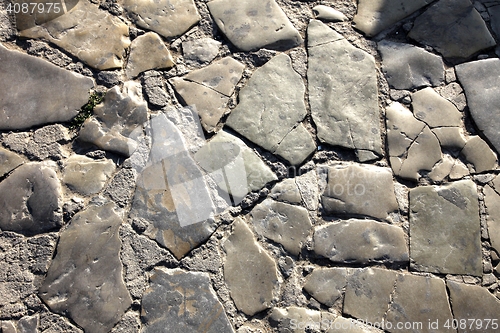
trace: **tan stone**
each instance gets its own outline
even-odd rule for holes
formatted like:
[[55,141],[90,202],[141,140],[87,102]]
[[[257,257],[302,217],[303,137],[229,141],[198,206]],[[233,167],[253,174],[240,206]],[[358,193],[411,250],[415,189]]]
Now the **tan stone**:
[[174,65],[173,59],[169,51],[159,36],[155,33],[149,32],[134,39],[131,44],[130,54],[126,68],[126,75],[130,78],[134,78],[142,72],[153,69],[167,69],[173,67]]

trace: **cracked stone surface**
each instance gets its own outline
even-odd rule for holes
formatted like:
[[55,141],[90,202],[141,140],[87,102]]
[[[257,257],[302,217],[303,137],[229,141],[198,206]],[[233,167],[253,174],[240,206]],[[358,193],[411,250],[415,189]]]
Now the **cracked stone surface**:
[[[63,122],[68,121],[78,114],[78,109],[87,102],[89,90],[94,86],[93,80],[59,68],[46,61],[7,48],[0,44],[0,60],[2,65],[0,75],[0,130],[15,130],[24,129],[53,122]],[[19,86],[23,87],[20,92]]]
[[169,51],[159,36],[155,33],[149,32],[133,40],[130,47],[130,55],[126,67],[126,73],[127,77],[132,78],[137,76],[142,72],[153,69],[168,69],[174,66],[174,61]]
[[[350,214],[371,216],[382,219],[387,219],[389,213],[397,209],[397,204],[394,189],[392,174],[388,168],[377,167],[369,165],[339,165],[328,168],[328,184],[322,195],[322,203],[323,207],[327,213],[336,214]],[[376,203],[370,199],[377,196],[380,200]]]
[[354,219],[336,223],[332,223],[322,226],[316,228],[314,234],[314,252],[329,259],[334,262],[366,264],[372,262],[404,262],[409,260],[409,257],[403,230],[398,227],[379,222],[367,220],[352,220]]
[[[413,27],[408,36],[423,44],[431,46],[448,59],[458,58],[461,59],[468,58],[477,52],[491,47],[497,44],[488,29],[485,22],[469,0],[441,0],[432,5],[421,15],[416,19]],[[449,26],[453,26],[452,30]]]
[[274,261],[256,241],[250,229],[244,220],[239,218],[234,222],[232,234],[228,237],[223,246],[227,256],[224,268],[224,273],[225,279],[237,308],[246,314],[251,315],[271,307],[271,302],[273,301],[275,289],[278,283],[277,268]]
[[425,88],[412,94],[412,109],[415,118],[427,124],[430,128],[445,127],[460,127],[462,123],[462,115],[453,104],[441,96],[432,88]]
[[202,330],[204,332],[234,332],[221,304],[211,286],[208,274],[196,272],[187,272],[177,269],[170,270],[163,268],[155,268],[150,277],[150,287],[143,296],[142,301],[141,317],[145,323],[144,332],[156,332],[168,330],[170,332],[189,332]]
[[218,27],[231,42],[238,48],[244,51],[250,51],[262,48],[285,50],[300,45],[303,41],[299,33],[288,19],[286,15],[274,0],[240,0],[237,4],[229,0],[213,0],[208,3],[208,7]]
[[84,195],[88,195],[97,193],[104,188],[105,184],[109,180],[116,169],[115,164],[110,160],[96,160],[80,155],[74,155],[67,159],[66,162],[62,178],[63,182],[72,189]]
[[481,275],[482,271],[479,214],[478,198],[476,187],[469,179],[437,187],[425,186],[410,190],[410,255],[413,268],[419,271],[441,273]]
[[336,301],[342,297],[343,291],[347,284],[347,279],[349,272],[347,268],[317,268],[310,274],[308,276],[303,288],[317,300],[322,303],[330,307],[334,305]]
[[39,38],[55,44],[86,63],[90,66],[100,70],[118,68],[122,66],[126,48],[130,45],[128,26],[117,18],[104,11],[99,10],[98,6],[86,0],[79,0],[75,6],[65,14],[42,24],[20,31],[20,36],[30,38]]
[[[309,83],[309,94],[312,117],[317,126],[318,139],[331,145],[355,149],[361,162],[375,158],[382,152],[379,124],[379,119],[377,83],[377,77],[374,57],[352,45],[339,34],[324,24],[316,20],[312,20],[307,29],[309,60],[307,75]],[[331,63],[332,67],[324,67],[325,62]]]
[[273,58],[255,72],[239,95],[240,103],[231,113],[227,121],[227,125],[253,142],[272,152],[281,156],[292,164],[301,164],[316,148],[314,140],[301,123],[307,113],[304,101],[305,88],[301,76],[292,69],[291,59],[286,55],[282,54]]
[[153,1],[143,0],[139,1],[131,0],[120,0],[119,2],[129,14],[134,22],[139,26],[146,29],[152,30],[167,38],[176,37],[183,34],[199,21],[200,17],[193,0],[167,0]]
[[410,44],[405,44],[384,40],[378,43],[378,48],[381,52],[383,65],[382,70],[390,86],[397,89],[413,89],[428,86],[438,86],[444,82],[445,74],[443,60],[438,56]]
[[2,177],[19,166],[20,165],[24,163],[24,161],[22,157],[17,154],[10,151],[6,149],[0,147],[0,177]]
[[131,303],[131,299],[122,278],[122,265],[119,259],[119,254],[121,242],[118,236],[118,230],[123,219],[116,213],[113,203],[108,203],[101,206],[90,206],[73,218],[68,228],[62,232],[57,247],[57,253],[48,271],[44,283],[40,288],[39,295],[53,311],[63,314],[67,313],[76,323],[86,330],[94,332],[108,332],[119,320]]

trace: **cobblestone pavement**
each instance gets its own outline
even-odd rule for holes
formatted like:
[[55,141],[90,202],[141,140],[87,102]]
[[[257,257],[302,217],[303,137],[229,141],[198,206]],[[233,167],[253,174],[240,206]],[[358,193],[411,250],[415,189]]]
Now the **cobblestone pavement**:
[[59,332],[215,332],[219,333],[306,332],[498,332],[500,322],[500,181],[497,155],[500,145],[500,0],[148,0],[0,0],[0,331],[4,333]]

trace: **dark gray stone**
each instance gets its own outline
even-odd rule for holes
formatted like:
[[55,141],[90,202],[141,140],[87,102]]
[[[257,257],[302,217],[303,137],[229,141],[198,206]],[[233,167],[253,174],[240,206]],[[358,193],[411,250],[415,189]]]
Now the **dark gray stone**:
[[390,86],[396,89],[413,89],[428,86],[438,86],[444,82],[445,74],[442,58],[413,45],[384,40],[378,43],[378,48],[381,53],[383,66],[382,67],[385,76]]
[[423,44],[431,46],[446,58],[451,59],[457,58],[462,59],[468,58],[475,53],[493,46],[497,44],[480,15],[469,0],[441,0],[431,6],[421,15],[416,19],[413,28],[408,35],[410,38],[414,39]]
[[47,165],[36,163],[29,163],[19,167],[0,184],[0,223],[0,228],[3,230],[15,231],[26,235],[32,235],[49,231],[60,228],[62,224],[62,206],[61,189],[59,181],[54,169]]
[[221,304],[211,286],[210,276],[206,273],[188,272],[178,269],[169,270],[164,268],[155,268],[150,277],[150,284],[142,299],[141,317],[144,323],[143,333],[166,332],[181,333],[197,331],[211,333],[230,333],[234,331]]
[[123,220],[115,212],[113,203],[108,203],[101,206],[90,206],[75,216],[70,223],[69,227],[62,232],[57,248],[57,253],[49,269],[44,282],[39,291],[40,296],[52,311],[62,314],[66,314],[86,331],[93,332],[109,332],[131,304],[131,299],[122,278],[122,266],[119,256],[121,245],[119,237],[119,227]]
[[13,130],[24,129],[53,122],[63,122],[71,120],[78,113],[78,109],[88,101],[89,91],[94,85],[93,80],[60,68],[44,60],[15,51],[9,50],[0,44],[0,61],[1,65],[0,78],[0,130]]

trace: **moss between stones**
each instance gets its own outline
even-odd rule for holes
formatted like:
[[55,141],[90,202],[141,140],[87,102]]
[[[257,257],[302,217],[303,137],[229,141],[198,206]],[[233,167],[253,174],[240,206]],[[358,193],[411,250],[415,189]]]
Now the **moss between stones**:
[[85,120],[89,118],[93,113],[94,108],[100,103],[101,103],[105,95],[101,92],[92,92],[87,103],[81,108],[79,112],[71,121],[69,125],[69,130],[77,130],[81,127]]

